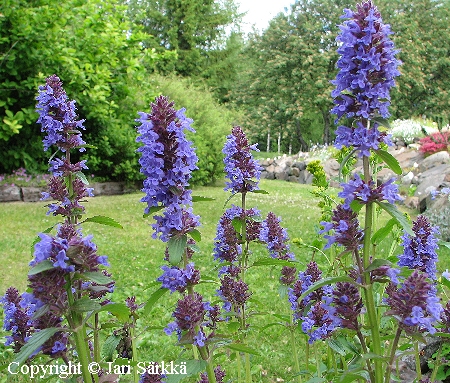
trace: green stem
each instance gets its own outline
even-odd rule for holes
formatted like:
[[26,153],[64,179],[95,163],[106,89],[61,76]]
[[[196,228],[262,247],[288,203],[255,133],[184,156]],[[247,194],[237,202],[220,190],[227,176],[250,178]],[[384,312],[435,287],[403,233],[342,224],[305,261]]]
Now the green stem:
[[421,367],[420,362],[420,358],[418,341],[416,341],[414,342],[415,354],[415,363],[417,376],[417,380],[420,381],[422,378]]
[[432,374],[430,378],[431,383],[435,382],[437,373],[439,368],[441,364],[441,355],[443,343],[441,343],[437,353],[436,355],[435,362]]
[[385,383],[389,383],[391,380],[391,375],[393,364],[395,360],[395,355],[398,345],[400,339],[401,331],[402,331],[400,327],[398,327],[394,340],[391,346],[389,362],[386,373],[385,378]]
[[238,377],[238,383],[240,383],[242,382],[241,365],[241,357],[240,352],[236,352],[237,367]]
[[295,367],[296,368],[297,380],[298,383],[302,383],[302,379],[300,373],[300,365],[298,357],[298,353],[296,344],[295,331],[294,321],[292,312],[291,310],[290,320],[290,324],[289,328],[291,335],[291,346],[293,351]]
[[[132,323],[130,327],[130,333],[132,352],[132,362],[138,362],[137,356],[136,337],[136,320],[133,314],[132,316]],[[139,378],[137,370],[137,368],[134,368],[134,363],[133,364],[132,371],[133,381],[134,383],[138,383],[139,382]]]
[[[372,340],[372,351],[378,356],[382,357],[382,351],[377,312],[375,304],[373,286],[370,279],[370,273],[364,273],[364,282],[365,286],[364,290],[364,294],[367,312],[368,324],[371,330]],[[371,240],[373,224],[373,202],[366,203],[366,209],[364,229],[363,268],[367,269],[370,264],[370,260]],[[383,371],[382,361],[378,357],[374,359],[375,383],[382,383],[384,374]],[[370,166],[368,157],[363,157],[364,180],[367,184],[371,179]]]
[[251,383],[252,381],[251,371],[250,356],[248,353],[245,353],[245,363],[246,379],[246,383]]
[[74,297],[72,291],[72,283],[69,283],[69,288],[68,286],[67,291],[69,306],[69,313],[67,319],[73,331],[75,339],[75,344],[79,362],[80,363],[83,380],[84,383],[92,383],[93,381],[91,374],[89,370],[90,360],[89,354],[88,343],[85,338],[86,338],[86,331],[82,316],[78,313],[70,309],[73,307],[74,301]]

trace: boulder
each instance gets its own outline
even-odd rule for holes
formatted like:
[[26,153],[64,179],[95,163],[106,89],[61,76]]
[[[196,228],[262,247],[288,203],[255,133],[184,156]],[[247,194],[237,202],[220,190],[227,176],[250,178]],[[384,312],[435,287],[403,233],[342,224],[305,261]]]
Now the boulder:
[[42,196],[42,192],[46,191],[46,188],[30,187],[23,187],[21,188],[22,194],[22,198],[24,202],[35,202],[41,200]]
[[442,151],[433,154],[425,158],[421,162],[419,166],[419,172],[423,172],[431,168],[436,167],[442,164],[446,164],[449,165],[450,163],[450,154],[446,151]]
[[19,187],[14,185],[0,185],[0,202],[21,201],[21,192]]
[[124,183],[120,182],[105,182],[103,183],[95,183],[90,186],[95,190],[93,191],[94,195],[94,196],[105,195],[112,195],[123,194],[124,190]]

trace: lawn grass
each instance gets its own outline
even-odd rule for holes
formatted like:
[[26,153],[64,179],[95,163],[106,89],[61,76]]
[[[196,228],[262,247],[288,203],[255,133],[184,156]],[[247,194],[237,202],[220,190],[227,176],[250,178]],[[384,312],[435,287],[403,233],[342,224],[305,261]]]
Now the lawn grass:
[[[120,303],[128,296],[135,295],[138,302],[145,302],[157,287],[149,287],[161,273],[160,267],[164,262],[164,244],[151,238],[151,219],[143,218],[144,204],[139,201],[143,194],[139,192],[131,194],[90,198],[86,204],[87,216],[104,215],[111,217],[123,225],[123,230],[86,222],[82,229],[85,234],[93,234],[100,255],[108,255],[116,285],[113,300]],[[286,297],[280,297],[278,293],[279,268],[265,267],[254,267],[249,271],[247,280],[253,293],[251,307],[255,314],[250,320],[252,330],[247,337],[247,343],[261,354],[252,358],[252,369],[255,382],[291,381],[293,369],[292,351],[289,332],[282,326],[270,325],[280,321],[274,314],[289,315],[289,305]],[[12,284],[22,291],[26,288],[26,276],[31,255],[31,246],[38,233],[58,222],[58,218],[45,215],[46,210],[44,202],[32,203],[15,202],[0,205],[0,219],[3,225],[0,246],[0,261],[3,266],[3,277],[0,281],[0,295]],[[277,181],[263,180],[259,186],[270,194],[249,194],[247,206],[260,208],[263,218],[270,210],[282,218],[282,225],[287,228],[290,238],[300,238],[309,245],[317,236],[321,212],[317,205],[319,200],[311,194],[312,186]],[[142,317],[139,322],[140,334],[138,348],[138,361],[176,360],[180,353],[180,348],[174,345],[176,338],[166,336],[162,330],[172,319],[171,314],[178,295],[166,294],[147,316]],[[214,201],[199,202],[194,205],[194,212],[201,216],[202,241],[198,244],[201,250],[193,258],[203,277],[217,275],[217,263],[213,261],[212,252],[217,223],[225,208],[232,203],[239,204],[238,196],[227,202],[229,194],[224,192],[221,186],[196,188],[192,194],[214,198]],[[231,360],[233,355],[223,353],[217,360],[223,364],[232,380],[236,378],[236,362]],[[310,260],[313,253],[312,249],[291,247],[302,266]],[[198,285],[198,290],[208,299],[214,300],[217,286],[210,283]],[[267,253],[260,244],[252,247],[252,259],[267,257]],[[297,346],[303,356],[304,337],[297,332],[296,337]],[[392,240],[388,236],[380,251],[384,253],[390,247]],[[448,257],[448,249],[443,249],[440,253]],[[319,263],[326,264],[325,259],[315,258]],[[440,269],[448,268],[448,262],[444,262]],[[0,364],[2,364],[2,350],[0,346]],[[380,222],[385,222],[387,218],[383,216]]]

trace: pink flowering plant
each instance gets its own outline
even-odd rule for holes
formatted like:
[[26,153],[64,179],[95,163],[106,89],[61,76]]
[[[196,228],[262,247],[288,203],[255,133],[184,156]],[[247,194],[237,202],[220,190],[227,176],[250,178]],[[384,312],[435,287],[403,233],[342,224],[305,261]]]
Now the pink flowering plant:
[[[112,303],[109,297],[114,285],[106,256],[98,255],[92,236],[84,236],[81,226],[91,222],[121,227],[115,220],[104,216],[85,217],[84,199],[93,195],[83,172],[88,169],[86,161],[73,159],[90,147],[82,140],[83,121],[76,116],[74,101],[69,101],[58,77],[54,74],[40,87],[37,106],[45,150],[56,147],[57,151],[49,163],[50,177],[43,199],[50,199],[47,213],[62,217],[60,224],[38,234],[28,279],[29,290],[21,294],[12,286],[1,299],[4,312],[4,328],[9,334],[6,343],[17,353],[14,366],[18,367],[41,355],[65,364],[80,363],[80,370],[72,373],[73,380],[94,383],[119,381],[125,370],[112,374],[104,367],[114,361],[130,370],[133,383],[174,382],[188,375],[199,383],[224,383],[235,377],[239,383],[255,381],[251,357],[261,352],[249,342],[249,334],[257,332],[260,314],[275,319],[264,328],[280,325],[289,330],[292,351],[291,378],[297,382],[353,382],[387,383],[401,378],[395,364],[404,352],[415,355],[417,382],[433,382],[437,376],[421,377],[420,344],[426,337],[448,337],[450,325],[450,304],[441,304],[440,291],[450,283],[440,277],[437,268],[438,229],[432,226],[426,217],[420,215],[411,223],[394,205],[401,199],[394,178],[378,185],[376,174],[384,165],[400,176],[402,171],[397,161],[386,149],[391,142],[384,126],[389,117],[390,91],[399,75],[397,53],[389,36],[392,32],[372,2],[367,1],[343,12],[344,23],[340,26],[338,72],[333,93],[334,106],[331,112],[337,116],[336,147],[346,153],[340,168],[349,170],[336,198],[329,193],[328,184],[320,164],[313,162],[308,169],[314,174],[323,213],[316,239],[310,244],[296,243],[314,250],[314,257],[303,264],[294,255],[280,217],[271,211],[264,217],[256,206],[249,206],[249,194],[268,193],[259,187],[261,168],[251,152],[258,150],[240,126],[233,127],[223,147],[226,182],[224,190],[230,193],[218,222],[210,260],[217,275],[204,277],[196,266],[196,255],[201,245],[201,218],[193,212],[195,203],[210,199],[194,195],[189,183],[198,161],[193,144],[187,138],[188,132],[195,133],[192,120],[165,96],[156,97],[148,112],[139,112],[137,132],[140,171],[144,176],[143,189],[144,216],[150,218],[153,238],[164,243],[160,276],[154,281],[145,281],[152,290],[147,302],[137,303],[135,297],[128,297],[124,303]],[[142,309],[147,315],[163,295],[171,302],[171,319],[164,325],[164,332],[180,347],[184,368],[182,377],[167,376],[155,362],[138,375],[137,323]],[[254,268],[279,272],[279,289],[271,298],[283,301],[286,311],[269,315],[264,308],[271,303],[258,301],[251,278]],[[398,239],[403,250],[397,255],[393,245],[389,254],[377,254],[378,244],[389,236],[394,227],[403,232]],[[383,211],[391,217],[384,227],[377,228],[377,211]],[[254,249],[263,245],[267,254],[260,258]],[[358,158],[362,163],[362,171],[351,169]],[[223,365],[223,355],[234,359],[233,364]],[[94,372],[88,368],[93,362],[100,367]],[[305,347],[298,350],[299,339]],[[440,365],[437,356],[435,372]]]

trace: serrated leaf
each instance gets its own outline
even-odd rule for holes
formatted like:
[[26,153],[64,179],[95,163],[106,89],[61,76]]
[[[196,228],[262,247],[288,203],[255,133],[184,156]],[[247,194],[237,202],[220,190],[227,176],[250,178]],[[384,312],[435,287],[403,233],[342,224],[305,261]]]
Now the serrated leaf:
[[400,165],[398,160],[391,154],[384,150],[380,149],[375,151],[375,152],[386,164],[395,174],[400,175],[403,173],[403,172]]
[[384,210],[394,218],[409,235],[414,236],[416,236],[415,235],[408,220],[405,215],[398,210],[395,205],[386,202],[376,201],[377,204]]
[[214,201],[215,199],[215,198],[199,196],[192,196],[192,201],[195,202]]
[[169,262],[173,265],[178,265],[180,262],[183,256],[187,243],[187,235],[183,235],[181,236],[176,236],[169,239],[167,247],[168,248],[169,258]]
[[48,260],[43,260],[45,261],[40,262],[36,265],[31,268],[28,273],[29,276],[38,274],[44,271],[49,270],[54,268],[53,264],[54,263]]
[[98,216],[89,217],[82,222],[80,223],[92,222],[100,224],[114,227],[123,229],[123,226],[116,221],[112,218],[105,216],[98,215]]
[[76,172],[74,174],[77,178],[81,180],[84,185],[89,185],[89,182],[86,177],[85,174],[80,171]]
[[242,219],[235,217],[232,221],[232,225],[236,232],[239,233],[240,233],[242,229],[243,223]]
[[385,259],[374,259],[371,264],[367,267],[365,271],[368,272],[375,270],[382,266],[389,265],[392,263]]
[[28,340],[26,344],[22,347],[14,360],[14,362],[10,364],[10,371],[14,374],[21,364],[22,364],[42,345],[56,333],[62,330],[61,328],[56,328],[52,327],[50,328],[46,328],[35,333]]
[[372,244],[376,244],[377,245],[385,238],[391,233],[392,229],[397,223],[397,221],[393,218],[391,218],[385,225],[385,226],[381,228],[376,232],[373,235],[371,240]]
[[332,277],[322,279],[316,282],[312,285],[311,284],[310,288],[303,293],[301,295],[298,299],[298,302],[302,300],[311,293],[315,291],[323,286],[330,285],[334,284],[338,282],[348,282],[354,284],[355,284],[355,280],[347,276],[343,275],[342,276]]
[[252,193],[259,194],[268,194],[266,195],[271,194],[267,191],[262,189],[256,189],[258,190],[253,190]]
[[115,355],[116,349],[119,343],[120,343],[121,337],[116,335],[110,335],[105,341],[102,350],[102,354],[106,361],[112,361]]
[[242,352],[255,355],[259,355],[259,353],[255,350],[248,346],[244,344],[238,343],[233,343],[225,345],[225,347],[235,351]]
[[110,283],[114,281],[109,277],[100,272],[85,272],[80,276],[84,279],[89,280],[97,284],[101,285],[105,285]]
[[284,266],[295,267],[295,263],[285,260],[277,259],[273,258],[269,258],[265,257],[267,258],[262,258],[255,261],[252,265],[253,266]]
[[147,213],[143,214],[143,218],[146,218],[153,215],[155,213],[165,208],[163,207],[165,206],[153,206],[149,208]]
[[200,242],[201,240],[201,234],[199,230],[195,229],[192,230],[188,233],[192,238],[193,239],[197,242]]
[[107,311],[111,313],[113,315],[118,318],[118,320],[122,322],[126,322],[129,318],[130,314],[130,310],[125,304],[121,303],[111,303],[103,306],[97,311],[99,312],[103,311]]
[[176,360],[174,364],[180,366],[183,362],[186,367],[186,374],[167,374],[164,380],[167,383],[177,383],[189,376],[197,375],[205,370],[208,362],[201,360]]
[[170,291],[166,288],[161,288],[157,290],[150,296],[150,297],[148,301],[146,303],[144,307],[144,314],[147,315],[151,310],[156,302],[168,291]]
[[80,312],[99,311],[102,307],[98,302],[92,300],[87,297],[83,297],[83,298],[76,300],[72,306],[72,310],[78,312]]

